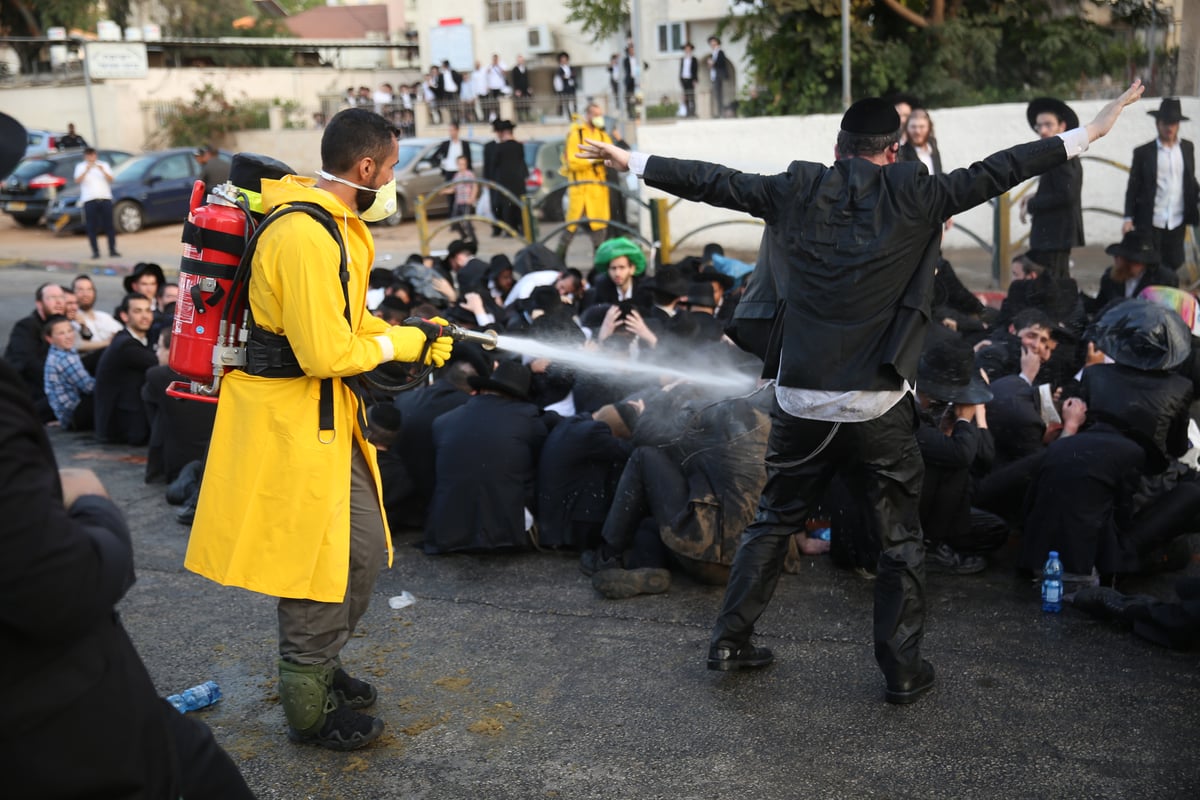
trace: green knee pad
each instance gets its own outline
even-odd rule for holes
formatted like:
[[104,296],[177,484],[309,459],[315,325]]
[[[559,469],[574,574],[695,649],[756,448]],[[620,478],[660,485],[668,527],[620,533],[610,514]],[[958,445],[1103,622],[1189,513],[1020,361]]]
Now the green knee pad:
[[335,709],[337,703],[329,689],[334,667],[327,665],[301,665],[282,660],[278,662],[280,678],[279,692],[286,719],[290,727],[301,733],[311,733],[320,729],[324,722],[326,714]]

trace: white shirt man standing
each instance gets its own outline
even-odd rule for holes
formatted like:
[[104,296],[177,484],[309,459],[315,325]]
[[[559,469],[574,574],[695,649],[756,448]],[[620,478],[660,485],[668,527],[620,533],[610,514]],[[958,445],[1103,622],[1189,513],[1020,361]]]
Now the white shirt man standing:
[[84,211],[86,229],[93,259],[101,257],[96,238],[101,229],[107,234],[109,254],[113,258],[119,256],[115,246],[115,230],[112,217],[113,197],[110,184],[113,180],[112,167],[107,163],[98,159],[96,149],[89,147],[84,150],[84,160],[77,165],[74,172],[74,180],[80,187],[80,203]]

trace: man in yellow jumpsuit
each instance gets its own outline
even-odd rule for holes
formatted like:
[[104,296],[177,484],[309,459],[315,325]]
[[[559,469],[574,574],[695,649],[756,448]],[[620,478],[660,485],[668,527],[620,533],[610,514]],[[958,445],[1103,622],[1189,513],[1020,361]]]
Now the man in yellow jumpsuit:
[[360,427],[361,401],[346,380],[392,360],[443,364],[452,344],[447,336],[430,342],[419,327],[393,327],[367,312],[365,298],[375,250],[367,224],[395,209],[393,169],[398,153],[394,128],[381,115],[359,108],[343,110],[329,121],[321,142],[322,165],[317,180],[295,176],[263,182],[263,208],[272,209],[298,202],[315,204],[332,216],[345,247],[348,277],[345,295],[339,277],[340,247],[328,229],[307,213],[290,213],[269,224],[259,238],[247,294],[255,326],[250,341],[273,345],[280,357],[272,369],[258,369],[252,359],[245,369],[228,373],[222,384],[213,435],[185,564],[187,568],[217,582],[278,597],[280,695],[292,740],[343,750],[363,747],[382,733],[383,722],[359,711],[375,702],[376,690],[343,670],[338,656],[368,605],[375,579],[391,555],[390,535],[380,505],[380,480],[375,450]]
[[[586,138],[611,143],[611,137],[605,132],[603,111],[597,103],[591,103],[587,106],[584,118],[575,120],[568,132],[564,154],[565,162],[563,172],[569,181],[607,181],[607,169],[602,161],[597,162],[579,157],[578,151]],[[604,183],[596,184],[570,185],[567,190],[569,203],[566,218],[568,222],[585,218],[592,220],[587,224],[594,248],[599,247],[606,235],[606,222],[610,217],[609,187]],[[572,224],[567,226],[559,246],[559,253],[565,256],[579,226]]]

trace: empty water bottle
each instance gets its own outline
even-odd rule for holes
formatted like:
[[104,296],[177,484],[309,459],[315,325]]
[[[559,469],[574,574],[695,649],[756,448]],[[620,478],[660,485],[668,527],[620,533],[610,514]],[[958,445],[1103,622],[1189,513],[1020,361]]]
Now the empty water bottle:
[[1048,559],[1043,569],[1042,592],[1042,607],[1045,612],[1057,613],[1061,612],[1062,606],[1063,582],[1063,568],[1057,551],[1050,551]]
[[181,713],[198,710],[214,704],[221,699],[221,692],[218,684],[211,680],[197,686],[189,688],[178,694],[169,696],[165,699]]

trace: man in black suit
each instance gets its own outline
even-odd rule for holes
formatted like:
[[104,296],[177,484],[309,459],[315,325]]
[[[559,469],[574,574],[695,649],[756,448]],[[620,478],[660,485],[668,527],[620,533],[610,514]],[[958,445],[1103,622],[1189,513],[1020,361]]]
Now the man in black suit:
[[626,104],[627,117],[634,120],[637,116],[637,86],[640,75],[640,66],[634,50],[634,46],[631,42],[626,49],[626,53],[621,60],[621,68]]
[[[528,173],[523,144],[514,139],[514,124],[508,120],[498,120],[495,126],[498,140],[495,146],[491,168],[491,179],[519,199],[525,192],[525,183]],[[521,206],[499,192],[491,191],[493,216],[496,220],[505,223],[518,232],[522,230]]]
[[[1070,249],[1084,244],[1081,202],[1082,168],[1079,159],[1071,159],[1041,176],[1036,192],[1023,196],[1020,208],[1021,221],[1025,223],[1027,216],[1032,217],[1029,242],[1036,261],[1044,265],[1054,277],[1067,277],[1069,273]],[[1052,98],[1037,98],[1027,106],[1027,119],[1034,132],[1045,139],[1078,127],[1078,118],[1074,111],[1062,101]]]
[[557,59],[558,63],[552,81],[553,88],[558,99],[558,114],[569,119],[576,109],[576,102],[577,80],[575,72],[569,61],[569,54],[564,51],[559,53]]
[[490,377],[470,376],[467,383],[478,393],[465,404],[434,421],[435,483],[425,527],[424,549],[428,554],[461,551],[485,551],[525,547],[530,544],[531,510],[536,508],[535,478],[538,456],[548,433],[540,408],[528,400],[533,376],[528,366],[508,360],[499,365]]
[[729,75],[729,62],[721,47],[721,42],[719,38],[711,35],[707,41],[711,49],[710,55],[706,58],[709,68],[709,74],[713,89],[714,116],[719,118],[725,116],[724,87]]
[[523,55],[517,55],[516,64],[510,74],[510,80],[513,93],[515,109],[518,121],[529,121],[532,117],[531,111],[532,99],[528,69]]
[[1151,285],[1178,286],[1178,278],[1175,271],[1160,265],[1160,255],[1154,246],[1151,234],[1140,228],[1135,228],[1124,235],[1121,242],[1110,245],[1105,252],[1114,257],[1114,264],[1102,275],[1096,299],[1086,301],[1089,313],[1096,314],[1114,300],[1135,297],[1146,287]]
[[690,41],[684,44],[684,54],[681,59],[679,76],[683,94],[683,99],[687,117],[696,117],[695,87],[698,73],[699,62],[693,53],[694,47]]
[[771,650],[751,643],[755,623],[769,602],[782,569],[791,535],[803,526],[836,473],[847,482],[856,500],[874,511],[882,546],[875,589],[875,654],[886,680],[886,701],[911,704],[934,686],[934,669],[920,654],[924,617],[924,555],[917,505],[924,466],[914,436],[915,410],[911,394],[928,319],[943,222],[949,218],[1067,161],[1110,130],[1124,107],[1142,95],[1137,81],[1084,128],[1001,151],[970,167],[931,177],[920,164],[896,163],[900,122],[893,105],[876,97],[858,101],[843,116],[834,167],[797,161],[777,176],[750,175],[716,164],[627,153],[609,144],[589,141],[578,154],[632,170],[652,186],[684,198],[751,213],[766,221],[768,234],[780,236],[790,278],[763,375],[778,378],[767,452],[767,480],[754,522],[746,529],[732,567],[725,600],[710,640],[708,667],[719,671],[761,667],[773,662]]
[[102,442],[144,445],[149,440],[150,422],[141,394],[148,370],[159,362],[147,338],[153,321],[153,312],[149,299],[137,294],[128,294],[118,308],[118,319],[125,324],[125,329],[115,335],[101,358],[97,369],[95,394],[95,437]]
[[1135,148],[1125,199],[1125,233],[1135,228],[1153,233],[1152,243],[1160,255],[1163,267],[1174,270],[1184,263],[1184,226],[1200,224],[1200,183],[1196,178],[1194,145],[1192,141],[1179,138],[1179,124],[1190,119],[1182,115],[1180,100],[1176,98],[1163,98],[1159,110],[1147,112],[1155,117],[1158,136],[1156,140]]
[[4,359],[18,374],[23,381],[42,421],[49,422],[56,419],[44,392],[44,369],[49,349],[49,345],[41,330],[49,316],[65,314],[66,294],[58,284],[44,283],[35,291],[35,309],[31,314],[18,320],[13,327],[4,354]]

